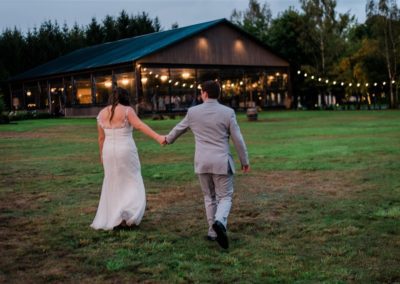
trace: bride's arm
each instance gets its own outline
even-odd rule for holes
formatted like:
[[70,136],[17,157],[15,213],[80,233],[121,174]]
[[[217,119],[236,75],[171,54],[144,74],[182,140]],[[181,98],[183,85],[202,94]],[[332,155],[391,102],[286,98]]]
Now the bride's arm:
[[136,129],[140,131],[146,135],[152,138],[158,142],[158,143],[163,144],[165,140],[165,136],[160,135],[153,130],[138,117],[133,109],[134,108],[129,108],[128,113],[128,120],[131,125]]
[[98,140],[99,150],[101,164],[103,162],[102,159],[102,153],[105,137],[104,129],[98,124],[97,126],[98,130]]

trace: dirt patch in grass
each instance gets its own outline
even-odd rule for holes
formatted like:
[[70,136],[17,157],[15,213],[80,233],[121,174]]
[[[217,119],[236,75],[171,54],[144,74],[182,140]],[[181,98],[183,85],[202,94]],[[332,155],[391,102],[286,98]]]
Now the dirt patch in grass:
[[328,171],[268,171],[264,172],[251,173],[248,177],[242,175],[237,178],[237,188],[236,192],[241,191],[256,193],[263,193],[283,191],[292,194],[302,194],[307,193],[331,196],[335,196],[340,198],[353,193],[363,188],[362,184],[354,182],[361,178],[362,174],[361,172]]
[[[79,255],[78,248],[70,248],[56,247],[59,237],[51,226],[68,229],[64,218],[74,218],[81,213],[94,216],[96,207],[88,206],[65,211],[59,216],[33,216],[47,200],[51,200],[51,193],[19,192],[2,196],[0,204],[0,235],[2,239],[0,248],[3,253],[0,264],[3,269],[3,278],[18,281],[38,281],[59,282],[70,281],[75,275],[79,275],[79,281],[87,282],[94,272],[88,271],[86,266],[75,260],[75,255]],[[294,212],[301,214],[302,199],[330,201],[331,200],[349,198],[357,191],[363,190],[363,185],[357,182],[361,177],[356,173],[345,175],[341,172],[327,171],[310,172],[300,171],[267,171],[265,172],[253,172],[248,175],[236,175],[235,180],[235,193],[229,223],[230,237],[234,246],[239,246],[243,240],[253,240],[254,236],[276,234],[281,228],[281,219]],[[175,187],[170,187],[158,184],[159,190],[147,195],[147,208],[144,219],[138,230],[150,234],[147,238],[155,243],[164,235],[173,235],[176,242],[180,243],[191,238],[200,238],[207,233],[207,224],[204,210],[203,197],[197,179]],[[107,273],[110,282],[121,280],[121,275]],[[320,242],[326,242],[324,237]],[[33,278],[28,276],[34,274]]]
[[47,138],[51,137],[55,137],[55,135],[51,133],[41,132],[12,132],[2,131],[4,132],[0,132],[0,138],[3,139],[17,138],[28,139]]
[[88,140],[82,137],[82,133],[88,133],[92,132],[95,133],[96,126],[90,127],[64,126],[53,126],[48,128],[40,129],[36,129],[33,131],[23,131],[19,132],[15,131],[0,131],[0,139],[13,139],[18,138],[27,139],[50,138],[65,138],[69,137],[78,140]]
[[[280,217],[288,212],[288,207],[297,203],[297,198],[310,199],[324,199],[327,203],[331,199],[338,199],[349,198],[365,188],[362,184],[355,186],[355,179],[361,178],[355,174],[349,174],[343,175],[343,172],[329,171],[310,172],[302,171],[270,171],[262,173],[258,172],[247,175],[239,175],[235,177],[235,191],[230,220],[230,230],[239,231],[247,227],[254,227],[250,230],[256,230],[279,221]],[[207,227],[203,202],[203,196],[197,180],[177,188],[163,188],[157,193],[147,195],[147,210],[146,214],[155,223],[159,222],[166,226],[173,228],[180,224],[184,227],[190,220],[200,221],[198,228],[205,231]]]

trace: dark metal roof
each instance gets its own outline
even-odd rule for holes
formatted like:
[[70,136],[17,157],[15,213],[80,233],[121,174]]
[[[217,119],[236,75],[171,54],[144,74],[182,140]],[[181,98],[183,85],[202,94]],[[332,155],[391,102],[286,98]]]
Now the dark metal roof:
[[10,79],[16,81],[60,74],[69,73],[96,68],[112,65],[116,65],[135,61],[182,40],[190,37],[196,34],[220,23],[225,22],[230,23],[225,19],[221,19],[212,21],[189,26],[166,31],[158,32],[97,45],[77,50],[17,75]]

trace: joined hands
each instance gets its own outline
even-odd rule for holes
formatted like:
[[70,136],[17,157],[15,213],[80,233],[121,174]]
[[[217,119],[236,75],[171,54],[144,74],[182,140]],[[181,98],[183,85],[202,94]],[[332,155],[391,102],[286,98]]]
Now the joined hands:
[[163,146],[168,144],[167,139],[166,141],[166,136],[162,135],[158,135],[160,136],[156,139],[159,144]]

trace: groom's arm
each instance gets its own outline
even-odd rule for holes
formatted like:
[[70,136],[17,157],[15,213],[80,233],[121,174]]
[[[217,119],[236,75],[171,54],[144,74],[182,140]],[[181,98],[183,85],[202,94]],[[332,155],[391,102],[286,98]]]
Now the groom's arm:
[[230,125],[229,129],[231,137],[232,140],[239,157],[242,167],[242,168],[247,166],[249,165],[249,161],[247,148],[242,135],[238,124],[237,123],[236,116],[234,112],[232,112],[230,120]]
[[188,113],[187,113],[184,119],[173,128],[170,132],[165,138],[165,140],[167,144],[171,144],[175,142],[176,139],[183,134],[189,129],[189,117]]

